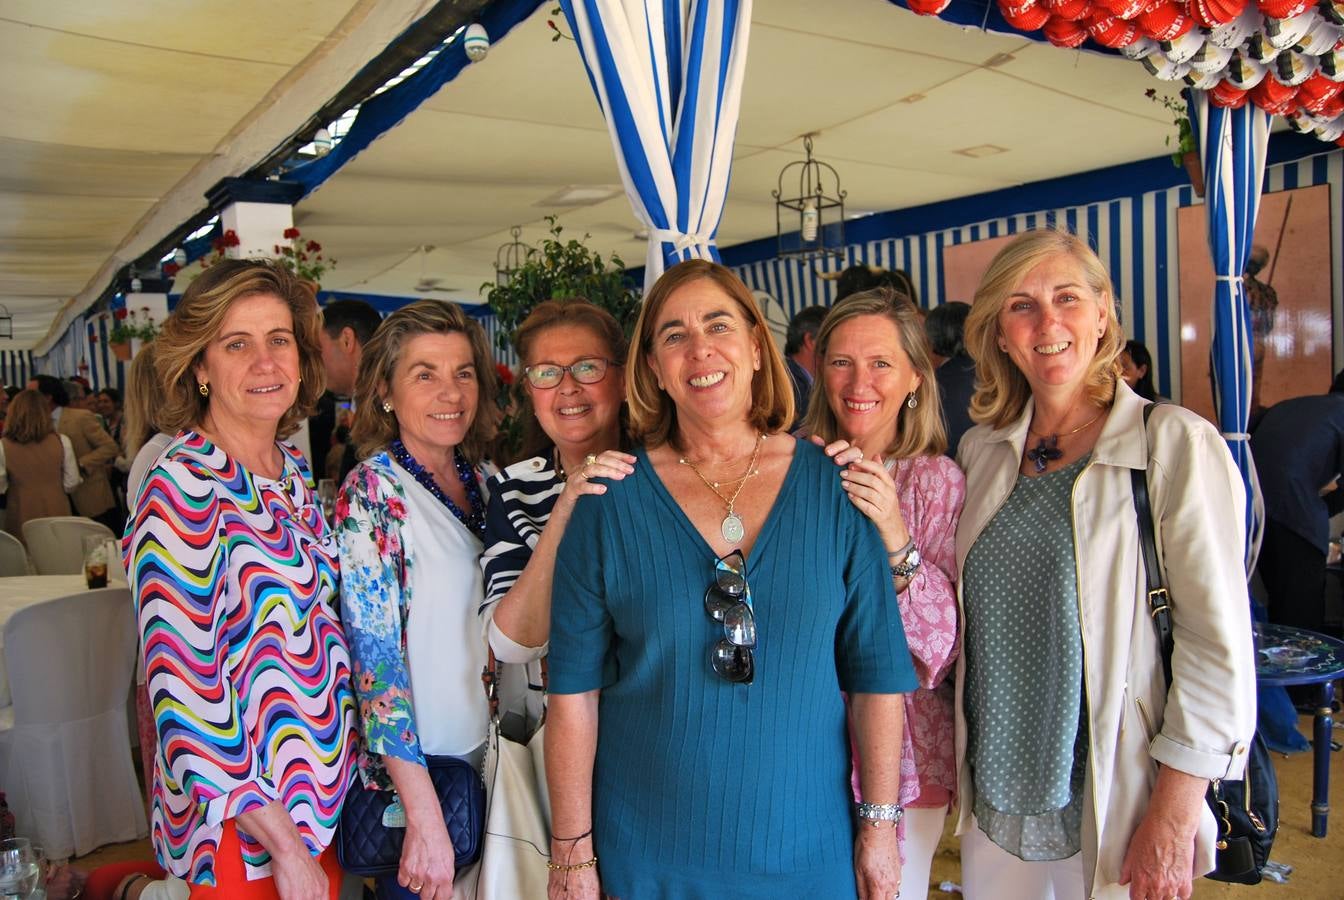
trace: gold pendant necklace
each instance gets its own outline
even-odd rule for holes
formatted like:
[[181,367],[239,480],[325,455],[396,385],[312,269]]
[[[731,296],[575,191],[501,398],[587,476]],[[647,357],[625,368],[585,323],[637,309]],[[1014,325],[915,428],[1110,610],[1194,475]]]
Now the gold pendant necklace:
[[747,471],[744,475],[729,484],[736,483],[737,487],[728,498],[719,489],[719,482],[712,482],[688,459],[684,457],[679,458],[678,462],[689,467],[700,479],[708,487],[713,491],[726,506],[726,514],[721,523],[721,534],[728,543],[735,544],[741,541],[745,535],[745,527],[741,517],[735,513],[735,503],[749,478],[759,473],[756,467],[760,448],[767,436],[763,433],[758,436]]

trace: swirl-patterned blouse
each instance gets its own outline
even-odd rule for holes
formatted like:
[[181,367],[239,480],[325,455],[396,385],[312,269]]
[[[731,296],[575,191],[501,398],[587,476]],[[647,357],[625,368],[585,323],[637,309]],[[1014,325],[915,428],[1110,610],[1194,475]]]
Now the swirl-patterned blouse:
[[[197,433],[180,434],[147,475],[123,545],[144,648],[148,688],[158,740],[152,795],[152,837],[159,861],[169,872],[195,884],[214,885],[214,857],[224,821],[277,800],[284,804],[310,851],[316,855],[329,845],[352,774],[355,735],[348,646],[333,608],[338,584],[337,560],[301,453],[283,441],[284,473],[278,481],[254,476]],[[238,833],[249,880],[269,874],[269,856],[262,845],[240,828]]]

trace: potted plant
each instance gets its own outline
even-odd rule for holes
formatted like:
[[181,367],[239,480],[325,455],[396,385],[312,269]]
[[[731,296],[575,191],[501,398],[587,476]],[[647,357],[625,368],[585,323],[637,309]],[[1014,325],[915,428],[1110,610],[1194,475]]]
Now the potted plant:
[[130,360],[134,353],[133,341],[148,342],[155,338],[158,330],[148,307],[142,307],[133,313],[125,307],[120,307],[112,311],[114,324],[109,334],[109,346],[117,359],[124,362]]
[[[1145,95],[1152,101],[1161,105],[1170,113],[1177,130],[1177,147],[1170,155],[1173,165],[1178,168],[1184,167],[1196,195],[1202,197],[1204,193],[1203,173],[1192,125],[1184,98],[1175,98],[1157,93],[1156,89],[1150,88],[1145,91]],[[1170,148],[1172,135],[1168,134],[1165,143]]]
[[[562,240],[562,227],[555,216],[546,216],[551,232],[538,251],[529,255],[505,284],[486,282],[481,289],[500,326],[496,340],[499,350],[509,349],[518,326],[537,305],[547,300],[578,297],[583,298],[608,311],[629,335],[633,328],[641,295],[627,274],[623,260],[614,253],[605,260],[576,239]],[[520,425],[513,415],[505,415],[501,423],[500,446],[508,455],[517,450],[521,434]],[[521,384],[506,384],[500,392],[500,407],[506,412],[512,408],[512,393],[521,390]]]

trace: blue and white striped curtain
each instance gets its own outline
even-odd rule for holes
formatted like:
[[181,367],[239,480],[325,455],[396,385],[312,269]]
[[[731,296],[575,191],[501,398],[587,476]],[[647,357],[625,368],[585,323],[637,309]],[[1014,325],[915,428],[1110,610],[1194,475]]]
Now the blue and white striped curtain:
[[646,291],[669,265],[691,258],[720,259],[714,243],[726,198],[746,60],[752,0],[561,0],[611,135],[626,192],[637,217],[651,233],[645,269]]
[[1263,515],[1256,513],[1256,487],[1247,433],[1253,361],[1249,305],[1241,278],[1251,251],[1265,170],[1270,116],[1249,103],[1236,110],[1210,105],[1206,92],[1191,91],[1189,105],[1194,129],[1199,138],[1204,173],[1209,242],[1215,277],[1211,358],[1214,381],[1214,403],[1219,425],[1245,481],[1247,494],[1248,570],[1258,550]]

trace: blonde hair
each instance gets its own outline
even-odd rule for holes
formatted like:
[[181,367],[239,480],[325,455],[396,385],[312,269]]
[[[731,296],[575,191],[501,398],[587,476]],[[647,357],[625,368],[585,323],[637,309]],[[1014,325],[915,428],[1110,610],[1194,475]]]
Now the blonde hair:
[[161,430],[157,423],[157,412],[163,405],[163,392],[155,371],[155,360],[157,341],[148,343],[135,357],[129,367],[123,406],[123,421],[122,434],[124,455],[132,459],[139,450],[153,435]]
[[350,436],[361,459],[383,449],[400,436],[400,427],[395,411],[385,411],[382,404],[390,398],[390,385],[406,345],[412,338],[422,335],[463,334],[469,341],[479,387],[477,408],[460,448],[465,458],[474,465],[482,460],[495,431],[492,411],[495,407],[497,380],[486,334],[482,326],[454,303],[428,299],[414,302],[393,312],[383,320],[363,348],[355,386],[355,414]]
[[816,338],[816,355],[819,370],[802,428],[829,443],[841,437],[837,418],[828,401],[824,387],[829,345],[836,329],[845,322],[861,316],[882,316],[894,325],[903,351],[921,380],[914,393],[917,406],[911,410],[902,403],[891,442],[882,452],[884,457],[898,459],[943,453],[948,446],[939,393],[930,356],[927,336],[919,311],[909,297],[890,288],[883,287],[850,295],[836,304],[824,320]]
[[636,324],[627,366],[626,394],[632,440],[652,448],[666,444],[677,429],[677,411],[669,396],[660,387],[648,358],[652,351],[654,331],[661,308],[676,290],[699,279],[709,280],[735,301],[749,325],[762,356],[762,367],[752,378],[752,403],[748,416],[752,427],[764,433],[775,433],[790,425],[794,414],[791,382],[783,360],[751,292],[735,274],[722,265],[704,260],[695,259],[681,262],[666,270],[646,295]]
[[274,295],[283,301],[290,311],[299,361],[300,382],[294,402],[277,423],[276,437],[285,438],[297,430],[301,421],[309,416],[326,385],[318,337],[320,318],[313,292],[282,266],[270,260],[225,260],[215,263],[189,284],[174,312],[168,316],[154,346],[153,367],[163,388],[162,403],[155,418],[159,429],[171,433],[198,427],[209,407],[209,397],[199,394],[195,371],[211,342],[216,339],[232,304],[251,295]]
[[1096,293],[1105,313],[1106,326],[1084,377],[1084,395],[1097,406],[1106,407],[1113,398],[1119,371],[1117,360],[1124,345],[1124,335],[1116,315],[1112,283],[1101,261],[1084,240],[1064,230],[1036,229],[1021,234],[994,257],[977,290],[965,326],[965,347],[976,363],[976,389],[971,402],[971,419],[1002,429],[1020,416],[1032,392],[1026,377],[1006,353],[999,349],[998,316],[1005,302],[1033,269],[1055,256],[1066,255],[1080,265],[1089,288]]
[[38,390],[26,389],[19,392],[11,399],[4,422],[3,437],[20,444],[32,444],[42,441],[53,432],[52,420],[45,397]]

